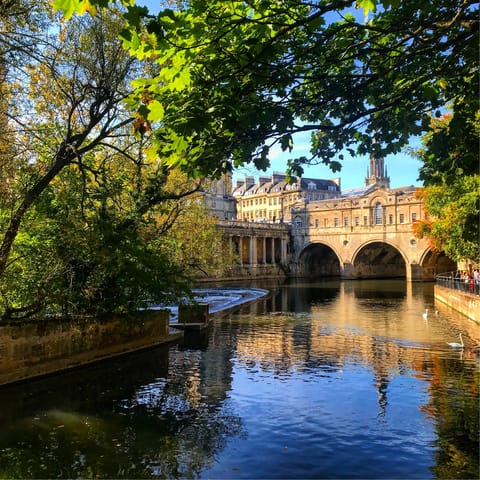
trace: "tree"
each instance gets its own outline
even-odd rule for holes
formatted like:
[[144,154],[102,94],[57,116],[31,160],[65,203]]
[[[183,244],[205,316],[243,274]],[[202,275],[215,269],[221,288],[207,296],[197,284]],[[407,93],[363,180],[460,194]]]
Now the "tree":
[[[419,177],[424,180],[426,187],[420,194],[429,218],[415,223],[415,232],[418,237],[428,237],[433,251],[443,251],[455,261],[469,260],[475,262],[480,262],[480,221],[480,176],[478,172],[480,118],[478,107],[478,97],[458,106],[453,115],[446,115],[432,119],[431,129],[423,138],[423,146],[415,153],[423,163]],[[469,115],[465,115],[465,111],[472,105],[476,107],[476,119],[473,112]]]
[[[435,0],[429,3],[388,0],[337,0],[329,2],[309,2],[298,0],[283,2],[236,2],[192,0],[183,8],[162,10],[158,15],[149,15],[146,8],[130,5],[126,16],[130,27],[123,35],[125,46],[139,58],[161,66],[158,76],[139,79],[136,83],[135,108],[156,131],[156,148],[170,165],[176,165],[195,177],[215,174],[230,169],[229,158],[235,167],[252,161],[258,169],[269,166],[269,151],[275,143],[294,153],[294,134],[306,131],[312,132],[310,157],[293,157],[290,161],[290,173],[302,174],[302,164],[324,162],[337,171],[340,167],[344,148],[351,153],[382,155],[399,151],[412,136],[428,129],[431,114],[450,103],[455,105],[478,94],[478,3],[473,0]],[[95,0],[57,0],[55,4],[63,9],[68,16],[106,3]],[[355,7],[364,9],[365,17]]]
[[169,181],[171,173],[156,155],[147,155],[148,125],[125,108],[124,101],[130,93],[129,80],[141,74],[138,62],[126,54],[118,40],[120,17],[110,13],[93,18],[81,17],[67,24],[53,23],[38,36],[34,49],[23,49],[26,57],[13,55],[8,62],[8,73],[2,86],[13,101],[2,103],[9,119],[2,124],[8,131],[2,174],[5,186],[0,207],[0,219],[3,235],[0,251],[0,290],[2,303],[0,313],[3,318],[17,318],[45,310],[67,313],[95,313],[134,310],[149,303],[172,300],[189,293],[189,280],[180,264],[169,259],[166,242],[158,238],[172,227],[170,223],[161,223],[162,216],[175,209],[175,202],[197,191],[201,184],[190,181],[181,187]]
[[[229,246],[228,241],[223,238],[222,232],[217,226],[217,219],[211,216],[205,203],[204,191],[209,189],[211,182],[203,179],[199,192],[193,195],[189,195],[180,201],[170,202],[171,209],[160,220],[162,224],[171,224],[171,227],[161,239],[166,253],[177,264],[182,265],[184,273],[196,279],[207,278],[216,278],[220,277],[239,261],[238,257]],[[177,170],[172,173],[167,184],[178,190],[180,185],[188,185],[189,181],[185,174]]]
[[[88,46],[84,41],[82,47],[91,47],[82,51],[78,49],[69,52],[70,58],[65,57],[65,51],[48,36],[42,36],[42,45],[33,51],[28,49],[29,62],[18,65],[14,72],[19,73],[17,83],[20,91],[15,94],[16,110],[10,117],[9,125],[16,142],[16,156],[20,157],[14,175],[9,177],[12,183],[21,184],[21,192],[17,191],[11,206],[12,213],[9,217],[0,248],[0,276],[5,272],[14,242],[24,216],[58,173],[76,161],[80,162],[84,155],[99,145],[112,139],[119,130],[132,121],[130,116],[121,115],[121,102],[129,92],[125,88],[126,77],[133,60],[125,57],[118,46],[116,56],[108,55],[105,49],[106,43],[100,45],[101,38],[91,38]],[[62,39],[64,45],[74,46],[73,38]]]

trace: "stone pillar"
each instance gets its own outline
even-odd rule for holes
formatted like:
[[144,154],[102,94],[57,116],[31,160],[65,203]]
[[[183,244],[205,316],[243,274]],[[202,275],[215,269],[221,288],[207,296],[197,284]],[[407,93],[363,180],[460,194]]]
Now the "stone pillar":
[[287,263],[287,241],[283,238],[281,239],[282,245],[282,252],[280,258],[280,262],[284,264]]
[[421,265],[417,263],[413,263],[406,267],[406,280],[409,282],[423,281],[423,269]]
[[250,239],[250,237],[241,237],[240,241],[241,243],[241,257],[242,265],[249,264],[251,264]]
[[178,319],[179,323],[189,324],[196,323],[207,323],[209,320],[209,303],[199,303],[197,304],[180,304],[178,307]]
[[249,255],[250,259],[250,265],[257,265],[257,248],[256,241],[255,237],[249,237],[250,245]]
[[344,262],[342,272],[342,278],[347,279],[351,279],[355,278],[354,270],[354,266],[352,263],[348,262]]

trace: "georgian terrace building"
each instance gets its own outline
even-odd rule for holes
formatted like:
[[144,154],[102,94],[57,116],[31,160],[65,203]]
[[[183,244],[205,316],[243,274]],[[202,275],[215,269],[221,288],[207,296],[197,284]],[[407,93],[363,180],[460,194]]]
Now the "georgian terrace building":
[[260,176],[256,183],[253,176],[247,176],[242,180],[238,180],[232,192],[236,202],[237,214],[237,219],[252,222],[290,223],[292,219],[291,210],[297,202],[307,202],[326,199],[340,198],[340,178],[327,180],[321,179],[300,178],[294,183],[288,183],[285,174],[275,172],[270,176]]

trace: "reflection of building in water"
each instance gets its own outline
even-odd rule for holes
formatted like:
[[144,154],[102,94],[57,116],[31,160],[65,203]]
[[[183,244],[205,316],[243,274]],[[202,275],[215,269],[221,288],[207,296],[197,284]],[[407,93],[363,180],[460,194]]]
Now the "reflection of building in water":
[[[171,371],[174,376],[176,371],[180,372],[179,380],[184,381],[184,388],[186,399],[193,408],[199,408],[207,403],[210,405],[215,404],[221,404],[227,396],[226,392],[231,389],[232,373],[232,365],[229,359],[229,351],[225,352],[225,346],[220,344],[213,345],[211,340],[207,349],[200,349],[192,340],[188,348],[185,348],[181,354],[177,353],[175,357],[180,363],[177,370],[173,362]],[[201,336],[197,337],[201,342]]]
[[[379,418],[383,418],[386,412],[386,408],[388,404],[387,395],[388,386],[390,382],[389,377],[390,375],[388,358],[391,354],[390,350],[392,350],[392,344],[383,344],[381,348],[372,348],[372,352],[373,362],[372,366],[374,371],[374,385],[378,393],[378,402],[380,409],[378,414]],[[374,340],[372,347],[379,344]]]
[[398,282],[392,282],[392,292],[396,292],[403,300],[389,298],[389,282],[383,282],[384,294],[381,290],[376,297],[366,293],[362,282],[347,284],[338,284],[336,295],[330,294],[328,302],[313,304],[303,297],[299,304],[305,315],[282,313],[261,317],[253,316],[248,328],[252,330],[252,334],[239,335],[237,346],[238,360],[249,370],[261,370],[275,373],[292,374],[305,368],[329,372],[341,370],[345,365],[361,365],[372,373],[372,386],[376,391],[379,410],[378,417],[382,418],[386,413],[388,402],[388,391],[391,380],[406,368],[414,369],[431,361],[431,354],[428,350],[414,347],[420,342],[432,342],[432,336],[421,316],[423,307],[413,295],[411,289],[396,291]]

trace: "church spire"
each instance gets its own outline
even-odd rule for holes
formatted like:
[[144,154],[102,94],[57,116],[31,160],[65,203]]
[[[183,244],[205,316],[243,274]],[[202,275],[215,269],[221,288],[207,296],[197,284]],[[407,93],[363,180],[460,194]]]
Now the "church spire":
[[365,179],[365,186],[375,185],[386,188],[390,188],[390,179],[387,175],[387,168],[385,164],[384,157],[380,156],[377,157],[372,154],[370,158],[370,168],[367,168],[367,175]]

